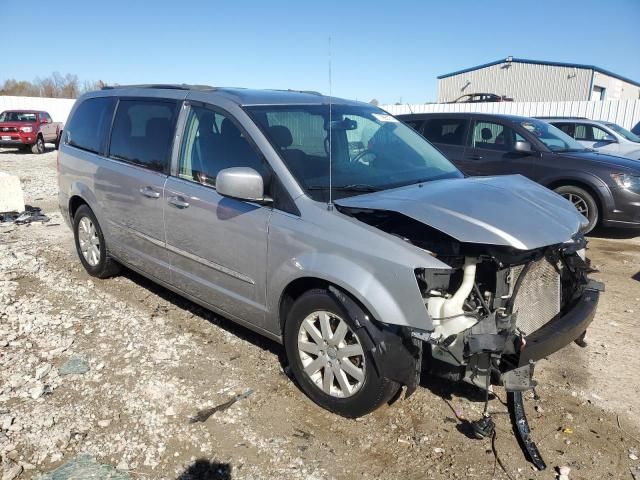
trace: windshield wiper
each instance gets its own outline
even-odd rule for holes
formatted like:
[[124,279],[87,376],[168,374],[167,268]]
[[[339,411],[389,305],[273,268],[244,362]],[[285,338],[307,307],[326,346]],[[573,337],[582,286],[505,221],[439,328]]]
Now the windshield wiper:
[[[334,190],[342,191],[365,192],[375,192],[380,190],[379,186],[378,188],[371,185],[365,184],[351,184],[347,185],[338,185],[330,187]],[[315,185],[307,187],[307,190],[329,190],[329,186],[323,186]]]

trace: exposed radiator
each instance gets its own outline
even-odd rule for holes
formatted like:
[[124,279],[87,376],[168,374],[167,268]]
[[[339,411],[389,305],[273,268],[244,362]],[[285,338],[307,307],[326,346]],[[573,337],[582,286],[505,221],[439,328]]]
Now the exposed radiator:
[[[545,257],[533,263],[526,272],[515,297],[513,312],[517,312],[516,323],[517,328],[527,335],[537,330],[559,314],[561,307],[561,282],[560,275],[554,266]],[[514,285],[522,273],[524,266],[512,267],[511,277]]]

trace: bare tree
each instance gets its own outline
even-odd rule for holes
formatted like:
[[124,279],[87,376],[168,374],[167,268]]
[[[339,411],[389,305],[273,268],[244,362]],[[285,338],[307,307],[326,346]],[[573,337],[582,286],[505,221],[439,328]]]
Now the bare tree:
[[14,79],[8,79],[2,84],[0,84],[0,95],[30,96],[34,96],[54,98],[77,98],[81,93],[102,88],[105,84],[101,80],[96,82],[90,81],[84,81],[81,85],[77,75],[71,74],[62,75],[58,72],[54,72],[50,76],[42,78],[38,76],[33,82],[23,81],[18,81]]

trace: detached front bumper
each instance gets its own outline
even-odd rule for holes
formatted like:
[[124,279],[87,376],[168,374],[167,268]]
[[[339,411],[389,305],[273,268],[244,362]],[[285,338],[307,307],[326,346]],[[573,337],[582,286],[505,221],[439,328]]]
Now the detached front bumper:
[[526,342],[519,355],[519,366],[526,366],[532,361],[539,360],[561,349],[572,342],[578,339],[584,334],[594,318],[599,299],[600,292],[602,288],[598,283],[592,281],[587,286],[582,296],[572,308],[562,316],[551,321],[525,338]]

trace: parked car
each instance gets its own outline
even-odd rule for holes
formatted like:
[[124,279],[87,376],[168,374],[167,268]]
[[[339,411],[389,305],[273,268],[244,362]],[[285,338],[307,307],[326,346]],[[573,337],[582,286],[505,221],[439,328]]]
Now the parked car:
[[599,224],[610,227],[640,227],[640,162],[587,149],[582,145],[555,127],[541,120],[517,116],[474,113],[409,114],[398,117],[423,135],[441,150],[443,154],[467,175],[475,176],[488,175],[520,174],[553,190],[571,201],[588,220],[585,232],[589,232]]
[[639,136],[640,136],[640,122],[639,122],[632,128],[631,132],[636,135]]
[[62,123],[58,122],[53,122],[50,115],[46,111],[24,110],[8,110],[0,113],[0,147],[17,147],[20,149],[29,149],[34,153],[40,154],[45,152],[45,142],[54,143],[57,148],[62,128]]
[[489,93],[474,93],[470,94],[466,94],[459,97],[453,101],[447,103],[475,103],[494,102],[498,102],[513,101],[513,99],[505,96]]
[[[587,222],[567,200],[520,176],[469,179],[418,134],[382,110],[369,104],[332,99],[314,93],[158,85],[146,87],[118,87],[82,95],[71,111],[59,150],[59,206],[73,232],[80,261],[89,274],[101,278],[116,274],[122,264],[215,312],[283,344],[291,371],[302,390],[318,404],[345,417],[361,416],[393,398],[404,384],[410,394],[417,386],[423,354],[434,372],[475,384],[485,390],[496,377],[511,392],[532,388],[533,363],[582,336],[593,318],[599,298],[598,286],[588,280],[581,227]],[[360,141],[367,149],[351,147]]]
[[626,157],[636,160],[640,160],[640,137],[618,125],[612,122],[590,120],[585,118],[538,117],[553,125],[585,146],[606,153]]

